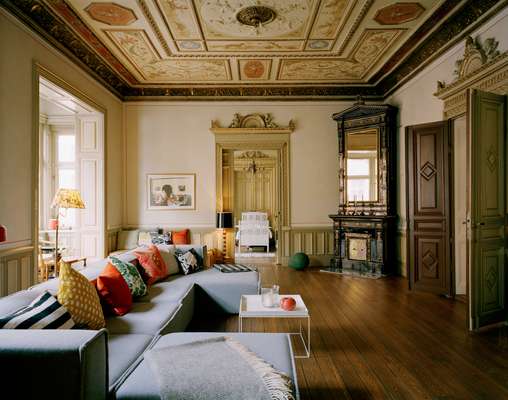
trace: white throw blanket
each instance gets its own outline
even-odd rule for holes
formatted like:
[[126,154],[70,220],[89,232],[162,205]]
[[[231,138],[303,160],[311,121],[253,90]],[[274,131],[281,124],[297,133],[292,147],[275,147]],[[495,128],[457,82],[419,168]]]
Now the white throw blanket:
[[294,400],[291,378],[278,371],[240,343],[226,337],[218,337],[185,344],[150,350],[145,355],[145,359],[156,377],[160,388],[161,400],[206,400],[210,399],[231,400]]

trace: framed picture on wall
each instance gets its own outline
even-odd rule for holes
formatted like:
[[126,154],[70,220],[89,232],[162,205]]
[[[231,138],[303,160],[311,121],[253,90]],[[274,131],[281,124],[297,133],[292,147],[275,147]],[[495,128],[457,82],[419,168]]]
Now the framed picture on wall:
[[195,210],[196,206],[195,200],[196,194],[195,187],[196,183],[196,175],[183,173],[179,174],[168,173],[166,174],[147,174],[147,196],[148,210]]

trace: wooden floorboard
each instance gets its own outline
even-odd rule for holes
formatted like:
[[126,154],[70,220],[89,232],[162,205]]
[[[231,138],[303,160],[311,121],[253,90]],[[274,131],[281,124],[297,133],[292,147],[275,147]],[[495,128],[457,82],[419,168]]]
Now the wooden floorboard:
[[[326,274],[312,268],[305,271],[295,271],[286,267],[262,264],[259,268],[263,287],[278,284],[282,293],[301,293],[311,315],[311,358],[296,360],[299,388],[302,400],[341,399],[508,399],[508,327],[502,327],[472,334],[466,331],[466,304],[433,295],[408,291],[406,279],[394,277],[376,280]],[[205,331],[238,331],[238,316],[226,316],[222,318],[195,319],[188,330]],[[269,320],[251,319],[245,321],[244,330],[264,332],[295,330],[294,322],[286,320]],[[295,351],[302,347],[295,342]]]

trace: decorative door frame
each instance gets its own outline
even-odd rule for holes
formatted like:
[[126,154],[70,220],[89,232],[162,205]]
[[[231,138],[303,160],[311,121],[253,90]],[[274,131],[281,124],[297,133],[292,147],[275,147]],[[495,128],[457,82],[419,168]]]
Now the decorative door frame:
[[40,146],[39,133],[39,83],[41,77],[49,81],[90,106],[103,115],[101,130],[103,151],[102,157],[103,163],[103,181],[100,188],[104,194],[102,203],[103,209],[101,216],[102,230],[101,235],[103,239],[102,246],[99,250],[106,256],[108,252],[108,246],[107,211],[108,201],[106,193],[107,191],[107,168],[108,164],[107,153],[107,138],[108,114],[106,108],[66,81],[38,62],[34,62],[32,68],[32,144],[32,200],[33,204],[32,219],[32,242],[33,250],[34,270],[37,271],[38,265],[39,223],[39,150]]
[[449,119],[456,118],[467,113],[468,89],[477,89],[488,92],[504,95],[508,94],[508,51],[501,52],[497,49],[498,45],[498,41],[493,38],[488,38],[481,42],[478,37],[474,39],[469,35],[466,40],[463,58],[456,61],[455,80],[449,84],[442,81],[437,81],[437,90],[434,95],[443,101],[443,119]]
[[271,114],[251,114],[244,116],[236,113],[233,120],[229,127],[221,127],[217,121],[212,121],[210,131],[215,134],[216,152],[216,211],[224,211],[225,197],[224,188],[231,184],[224,184],[223,169],[223,157],[225,151],[242,150],[277,150],[277,164],[276,168],[277,184],[277,203],[279,212],[278,221],[278,231],[276,259],[276,264],[281,264],[282,260],[283,249],[289,246],[289,240],[283,232],[290,230],[291,219],[290,212],[290,157],[289,153],[290,147],[290,136],[295,128],[293,121],[289,121],[288,126],[282,127],[273,122]]
[[[455,78],[450,84],[442,81],[437,81],[437,90],[434,95],[443,101],[443,119],[455,119],[464,115],[470,119],[468,108],[470,101],[470,93],[475,89],[500,95],[508,95],[508,51],[498,51],[498,41],[494,38],[487,38],[481,42],[479,37],[474,38],[469,35],[466,39],[463,57],[456,61]],[[471,240],[472,231],[471,222],[471,188],[468,187],[468,213],[466,220],[468,243],[466,291],[468,304],[467,311],[468,323],[472,314],[472,301],[470,292],[471,284]],[[468,148],[467,174],[469,183],[472,175],[471,160],[472,132],[468,130],[467,134]]]

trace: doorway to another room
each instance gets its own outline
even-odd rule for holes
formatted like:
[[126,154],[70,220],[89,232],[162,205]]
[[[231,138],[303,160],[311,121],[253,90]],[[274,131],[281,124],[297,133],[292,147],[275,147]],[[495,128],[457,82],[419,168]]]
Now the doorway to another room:
[[235,230],[235,260],[243,260],[264,259],[270,263],[274,263],[276,248],[275,234],[278,216],[277,191],[277,150],[241,150],[233,151],[234,163],[234,195],[233,214]]
[[59,260],[71,263],[73,267],[78,269],[86,267],[87,263],[103,257],[104,249],[105,212],[104,183],[104,113],[72,92],[72,88],[40,74],[38,78],[38,109],[39,113],[38,136],[38,179],[36,183],[38,196],[37,229],[36,235],[38,243],[37,253],[39,280],[43,281],[58,275]]
[[265,263],[281,264],[289,250],[290,213],[289,152],[290,136],[294,129],[294,124],[291,120],[286,127],[274,124],[271,115],[255,113],[244,116],[236,113],[232,123],[227,127],[221,127],[217,121],[212,121],[211,131],[215,134],[216,156],[216,208],[218,216],[224,213],[231,215],[233,229],[223,231],[223,245],[218,247],[219,256],[224,262]]

